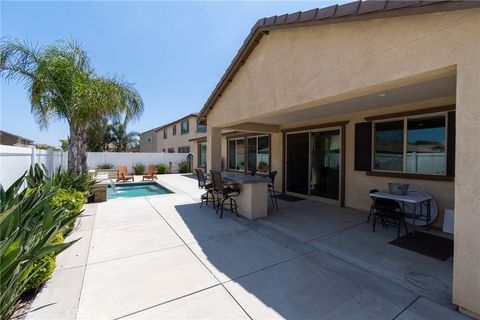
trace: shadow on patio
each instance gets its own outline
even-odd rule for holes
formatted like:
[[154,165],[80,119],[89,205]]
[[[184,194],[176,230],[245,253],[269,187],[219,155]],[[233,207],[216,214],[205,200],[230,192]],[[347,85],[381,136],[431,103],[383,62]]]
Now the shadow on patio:
[[183,240],[252,318],[335,318],[392,319],[400,314],[408,318],[410,312],[430,318],[440,314],[444,317],[449,314],[453,317],[460,316],[445,307],[454,308],[451,303],[452,279],[452,259],[441,261],[387,244],[397,236],[395,230],[379,228],[374,234],[366,222],[366,215],[350,209],[336,207],[316,201],[306,200],[292,203],[279,201],[281,211],[270,210],[269,217],[254,222],[228,212],[221,221],[212,208],[198,208],[198,204],[175,205],[178,216],[169,222]]

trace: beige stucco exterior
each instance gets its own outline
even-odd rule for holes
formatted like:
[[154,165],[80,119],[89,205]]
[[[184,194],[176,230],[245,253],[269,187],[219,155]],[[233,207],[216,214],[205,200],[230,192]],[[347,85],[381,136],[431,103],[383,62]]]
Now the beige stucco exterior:
[[[324,117],[279,123],[277,132],[271,133],[272,168],[279,171],[276,188],[281,191],[283,176],[283,134],[281,130],[311,125],[341,121],[349,121],[346,126],[345,171],[345,206],[367,211],[371,201],[365,191],[383,186],[394,178],[368,176],[363,172],[354,170],[354,123],[365,121],[365,117],[456,103],[456,173],[454,181],[439,181],[395,178],[394,181],[404,181],[416,188],[428,191],[437,200],[441,213],[446,208],[455,208],[455,237],[453,302],[459,305],[463,312],[480,317],[480,217],[478,213],[480,206],[480,143],[478,136],[480,117],[480,9],[463,10],[344,23],[273,30],[264,36],[208,115],[208,149],[207,162],[210,168],[221,169],[222,149],[221,128],[240,127],[246,123],[268,124],[286,113],[315,108],[328,108],[327,104],[379,92],[448,76],[456,76],[456,95],[414,102],[403,105],[378,106],[365,111],[334,114]],[[435,226],[442,226],[441,217]]]
[[[197,118],[196,114],[192,114],[167,125],[144,132],[141,135],[140,152],[169,152],[169,149],[173,148],[174,152],[179,152],[179,147],[190,147],[190,152],[194,157],[194,167],[197,167],[198,157],[198,143],[201,141],[205,141],[207,133],[197,131]],[[184,134],[181,133],[181,123],[188,120],[189,124],[189,132]],[[164,130],[167,130],[167,138],[164,140]],[[173,127],[176,126],[176,135],[173,134]]]

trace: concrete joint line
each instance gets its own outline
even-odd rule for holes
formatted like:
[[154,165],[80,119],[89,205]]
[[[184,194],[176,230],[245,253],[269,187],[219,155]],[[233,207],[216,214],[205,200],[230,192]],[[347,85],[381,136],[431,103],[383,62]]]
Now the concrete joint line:
[[176,231],[157,209],[152,205],[149,199],[147,199],[147,201],[151,206],[160,216],[177,236],[185,245],[188,249],[196,258],[206,269],[217,281],[226,291],[231,297],[250,319],[254,320],[253,319],[244,308],[235,298],[230,292],[223,284],[214,274],[204,263],[195,253],[186,242]]

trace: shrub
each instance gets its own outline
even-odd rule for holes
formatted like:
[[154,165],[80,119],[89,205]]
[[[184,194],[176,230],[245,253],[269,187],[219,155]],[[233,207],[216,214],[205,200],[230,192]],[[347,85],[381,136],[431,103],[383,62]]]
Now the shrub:
[[157,173],[160,174],[164,174],[168,173],[168,166],[165,164],[158,164],[156,167]]
[[133,170],[135,175],[142,175],[145,171],[145,165],[141,163],[137,163],[133,165]]
[[[72,189],[59,189],[55,195],[50,202],[51,207],[55,209],[58,208],[62,209],[65,215],[70,216],[74,215],[76,216],[81,213],[83,205],[87,201],[83,193],[79,191]],[[67,225],[65,229],[63,230],[63,234],[67,234],[73,229],[75,221],[74,220],[71,224]]]
[[74,189],[83,193],[87,196],[93,192],[93,188],[96,181],[86,173],[77,177],[73,172],[69,171],[62,171],[62,168],[60,167],[48,178],[46,166],[35,165],[31,166],[25,179],[29,188],[36,188],[46,183],[48,179],[52,185],[60,188],[69,189]]
[[115,166],[113,164],[109,163],[102,163],[98,165],[97,168],[100,169],[111,169]]
[[183,161],[178,164],[180,174],[181,173],[188,173],[189,171],[189,169],[186,161]]
[[[38,259],[33,262],[32,268],[29,274],[30,276],[24,288],[24,292],[25,291],[38,288],[46,282],[51,276],[56,266],[55,254],[53,252]],[[64,243],[64,239],[62,233],[56,233],[51,243],[53,245]]]
[[[59,189],[53,185],[52,178],[45,178],[42,184],[30,189],[23,188],[26,178],[25,173],[6,190],[0,186],[0,272],[0,319],[9,319],[20,296],[24,291],[29,281],[36,276],[37,272],[33,271],[35,265],[43,267],[51,262],[48,258],[43,263],[35,264],[39,259],[52,254],[58,254],[75,242],[54,244],[55,239],[62,230],[76,219],[78,215],[66,216],[61,208],[51,208],[50,202]],[[53,268],[49,265],[48,270]]]

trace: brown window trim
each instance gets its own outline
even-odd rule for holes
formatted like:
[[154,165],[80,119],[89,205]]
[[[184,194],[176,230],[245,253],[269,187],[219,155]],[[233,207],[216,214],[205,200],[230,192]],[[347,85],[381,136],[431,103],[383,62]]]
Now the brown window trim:
[[[226,145],[227,150],[226,159],[226,172],[236,172],[240,173],[249,174],[250,172],[248,169],[248,161],[247,138],[252,137],[267,136],[269,140],[269,172],[271,169],[271,159],[272,155],[271,148],[272,148],[271,143],[271,134],[265,133],[250,133],[236,136],[226,137],[227,142]],[[245,148],[245,170],[235,170],[229,168],[229,140],[240,140],[242,139],[244,140]],[[256,175],[265,176],[269,173],[258,173],[257,171]]]
[[377,116],[365,117],[366,122],[367,121],[373,121],[389,119],[400,118],[419,115],[425,115],[435,113],[452,111],[455,110],[456,105],[452,104],[454,105],[448,105],[436,107],[407,111],[395,113],[379,115]]
[[374,171],[366,171],[366,175],[368,176],[391,177],[395,178],[412,179],[422,180],[441,181],[454,181],[454,177],[450,176],[442,175],[418,174],[412,173],[396,172]]
[[337,122],[320,124],[302,127],[301,127],[286,129],[280,131],[286,133],[290,132],[301,131],[319,129],[333,127],[342,127],[347,125],[350,121],[348,120],[346,121],[341,121]]

